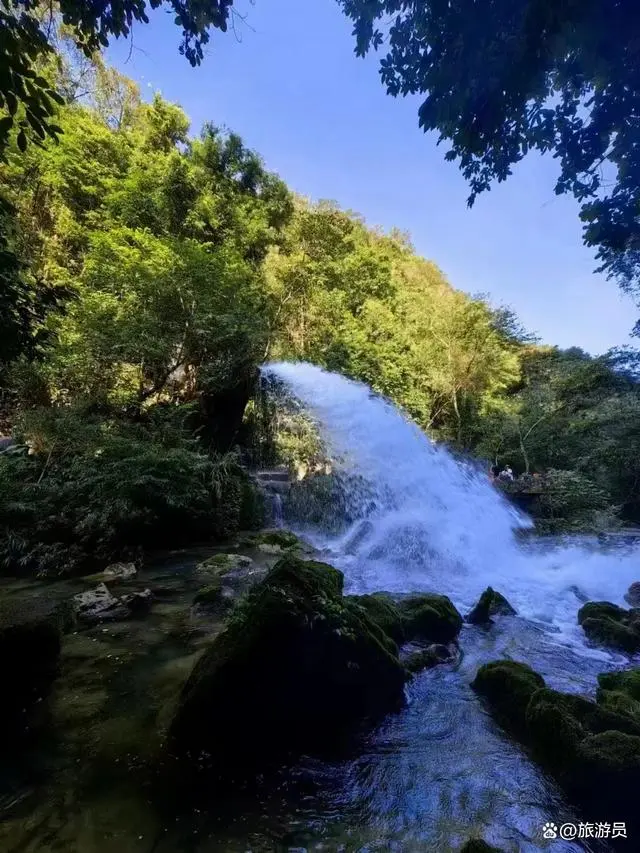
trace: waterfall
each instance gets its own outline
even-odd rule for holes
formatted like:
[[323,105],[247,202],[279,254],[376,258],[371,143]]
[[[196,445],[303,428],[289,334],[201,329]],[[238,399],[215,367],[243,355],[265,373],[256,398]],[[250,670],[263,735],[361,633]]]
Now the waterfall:
[[277,492],[272,495],[272,522],[274,527],[279,528],[283,527],[283,504],[281,495]]
[[488,584],[505,594],[521,615],[540,624],[559,642],[587,652],[575,615],[584,599],[621,602],[630,583],[640,579],[638,552],[632,548],[604,549],[585,539],[553,544],[541,540],[527,545],[515,533],[532,525],[530,519],[514,508],[490,483],[486,473],[471,461],[459,460],[433,442],[395,406],[364,385],[306,363],[276,363],[263,367],[265,374],[277,377],[303,405],[316,423],[339,475],[346,475],[347,490],[350,474],[367,483],[367,489],[353,486],[347,497],[357,521],[339,536],[313,532],[314,544],[329,550],[329,560],[342,569],[349,592],[432,590],[449,595],[461,610],[468,608]]

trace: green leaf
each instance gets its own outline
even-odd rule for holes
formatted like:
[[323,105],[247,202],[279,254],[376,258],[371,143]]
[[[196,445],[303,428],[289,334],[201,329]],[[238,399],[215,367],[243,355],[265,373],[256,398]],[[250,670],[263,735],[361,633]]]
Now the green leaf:
[[63,96],[53,89],[49,89],[46,93],[50,98],[60,105],[65,105],[65,100]]
[[27,147],[27,138],[24,130],[20,130],[17,137],[17,144],[20,151],[24,153]]
[[18,101],[14,93],[10,91],[6,91],[5,95],[7,103],[7,107],[11,116],[14,116],[17,110]]
[[45,127],[39,119],[28,109],[27,109],[26,113],[27,119],[30,125],[36,133],[41,139],[44,139],[46,135]]

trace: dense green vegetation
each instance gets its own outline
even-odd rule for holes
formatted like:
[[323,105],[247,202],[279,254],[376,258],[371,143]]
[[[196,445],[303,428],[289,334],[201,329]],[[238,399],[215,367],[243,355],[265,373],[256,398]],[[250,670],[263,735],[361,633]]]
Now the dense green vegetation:
[[[14,127],[0,175],[3,187],[0,245],[4,257],[0,303],[2,420],[25,450],[0,455],[1,521],[0,558],[4,571],[64,571],[143,547],[199,536],[224,536],[261,518],[241,463],[250,461],[258,403],[251,403],[259,364],[267,358],[305,359],[364,381],[394,401],[435,438],[499,464],[510,463],[517,472],[545,472],[547,488],[537,507],[548,529],[609,526],[617,516],[640,521],[639,412],[638,360],[633,352],[616,352],[595,359],[580,351],[539,346],[508,311],[454,290],[435,265],[417,256],[405,234],[383,234],[331,202],[312,203],[296,197],[237,136],[207,124],[193,137],[182,109],[158,97],[145,104],[134,84],[94,57],[90,62],[64,38],[55,62],[46,62],[47,83],[69,101],[55,111],[60,139],[22,150]],[[318,450],[304,428],[297,439],[280,445],[286,456]]]

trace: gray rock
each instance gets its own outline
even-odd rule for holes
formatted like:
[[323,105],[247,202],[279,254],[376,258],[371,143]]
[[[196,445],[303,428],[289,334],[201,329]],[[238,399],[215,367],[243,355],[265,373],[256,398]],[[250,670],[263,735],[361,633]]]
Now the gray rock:
[[104,583],[100,583],[96,588],[77,594],[73,598],[73,602],[77,613],[80,618],[89,619],[99,618],[103,614],[119,605],[118,599],[112,594]]
[[453,644],[448,645],[442,644],[432,644],[425,648],[411,651],[401,656],[401,661],[405,667],[410,673],[415,674],[424,669],[430,668],[442,663],[457,663],[460,657],[459,649]]
[[637,608],[640,607],[640,582],[633,582],[630,586],[627,592],[624,597],[627,602],[633,607]]
[[253,566],[253,561],[250,557],[238,554],[223,553],[219,553],[203,561],[196,566],[196,574],[200,576],[208,578],[215,577],[234,570],[246,569]]
[[105,569],[103,574],[105,583],[117,582],[130,579],[137,574],[137,569],[133,563],[113,563]]
[[468,623],[490,625],[493,621],[492,616],[499,615],[516,615],[516,611],[509,603],[505,597],[490,587],[487,587],[474,607],[466,616],[465,619]]
[[283,553],[283,549],[280,545],[276,544],[266,543],[260,543],[257,549],[266,554],[273,555],[280,555]]
[[127,595],[121,597],[120,602],[134,614],[140,614],[147,613],[151,607],[153,599],[153,595],[151,589],[147,589]]

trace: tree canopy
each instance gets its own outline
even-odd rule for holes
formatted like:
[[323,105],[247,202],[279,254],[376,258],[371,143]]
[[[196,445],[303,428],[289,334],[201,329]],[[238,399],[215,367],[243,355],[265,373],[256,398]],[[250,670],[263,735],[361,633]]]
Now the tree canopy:
[[55,7],[43,0],[6,0],[0,10],[0,108],[4,113],[0,119],[0,156],[5,147],[12,129],[17,125],[17,144],[21,150],[25,150],[29,136],[41,141],[47,136],[57,137],[62,129],[54,121],[56,105],[63,102],[63,97],[46,73],[46,60],[55,55],[54,43],[59,15],[66,34],[87,57],[108,46],[111,37],[129,36],[133,23],[148,23],[148,11],[163,7],[173,12],[176,25],[182,29],[179,50],[194,67],[202,62],[204,45],[208,44],[211,27],[226,31],[233,0],[150,0],[125,0],[121,2],[88,2],[84,0],[59,0]]
[[439,141],[450,144],[445,159],[457,161],[471,188],[469,205],[495,181],[504,181],[528,151],[551,152],[560,164],[555,193],[572,193],[580,203],[585,244],[596,249],[600,268],[636,296],[640,295],[640,17],[634,0],[563,2],[552,0],[477,0],[473,3],[455,0],[339,0],[347,16],[353,21],[357,54],[364,55],[372,48],[386,53],[380,64],[381,80],[391,95],[424,95],[419,111],[420,126],[426,131],[438,131]]

